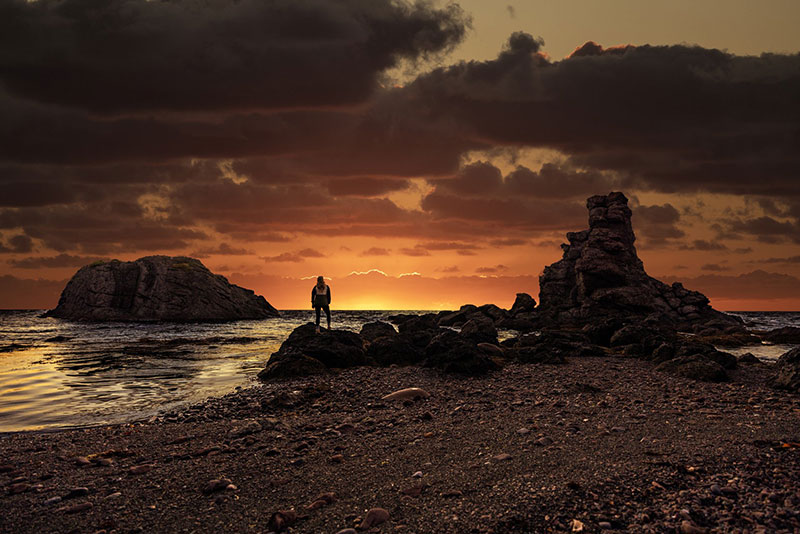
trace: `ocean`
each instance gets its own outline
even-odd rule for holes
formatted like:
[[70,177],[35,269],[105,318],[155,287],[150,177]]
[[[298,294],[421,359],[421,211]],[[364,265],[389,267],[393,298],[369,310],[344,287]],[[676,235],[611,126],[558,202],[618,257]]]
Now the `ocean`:
[[[293,329],[314,319],[312,310],[282,310],[282,317],[263,320],[194,324],[80,323],[41,317],[43,310],[0,310],[0,432],[110,424],[144,419],[163,411],[257,384],[256,375]],[[800,324],[800,313],[784,312],[738,312],[752,329],[763,330]],[[358,332],[364,323],[387,318],[396,313],[425,313],[414,311],[335,311],[333,326]],[[728,350],[736,354],[750,351],[763,360],[775,360],[792,346],[782,345],[760,345]],[[501,338],[513,334],[503,331]]]

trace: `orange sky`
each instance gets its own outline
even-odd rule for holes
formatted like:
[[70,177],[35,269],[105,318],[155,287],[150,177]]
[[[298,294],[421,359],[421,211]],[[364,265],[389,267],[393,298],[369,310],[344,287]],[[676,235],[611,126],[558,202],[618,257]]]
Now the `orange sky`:
[[[587,227],[586,197],[620,189],[630,198],[638,251],[650,275],[705,292],[721,310],[800,310],[800,152],[797,148],[800,34],[794,31],[800,3],[775,0],[756,9],[747,1],[672,2],[658,6],[633,0],[493,3],[476,0],[402,8],[386,0],[326,4],[311,25],[301,0],[276,13],[270,5],[219,2],[185,12],[157,3],[111,1],[100,10],[112,26],[99,32],[77,0],[63,0],[75,8],[56,11],[47,3],[18,3],[0,23],[0,35],[9,35],[0,65],[0,309],[53,307],[66,280],[81,266],[98,259],[132,260],[150,254],[191,255],[238,284],[255,289],[279,309],[307,308],[312,277],[323,274],[331,280],[335,308],[440,309],[491,302],[508,308],[521,290],[538,298],[537,278],[543,267],[559,259],[565,233]],[[33,49],[14,28],[23,21],[49,38]],[[85,33],[79,48],[71,37],[75,27]]]

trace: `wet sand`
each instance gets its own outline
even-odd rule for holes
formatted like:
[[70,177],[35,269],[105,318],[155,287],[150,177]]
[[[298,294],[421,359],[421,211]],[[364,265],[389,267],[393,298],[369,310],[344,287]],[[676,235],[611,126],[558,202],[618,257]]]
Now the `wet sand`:
[[[390,518],[369,531],[418,533],[563,532],[800,532],[800,396],[772,390],[765,383],[771,372],[768,365],[741,366],[726,384],[706,384],[656,372],[649,362],[619,358],[572,359],[565,365],[511,364],[483,378],[458,378],[420,367],[352,368],[330,376],[303,378],[247,389],[144,423],[42,433],[17,433],[0,437],[0,532],[121,532],[269,532],[272,513],[293,508],[298,516],[287,531],[332,533],[359,526],[369,508],[385,508]],[[383,401],[382,396],[405,387],[422,387],[431,397],[413,401]]]

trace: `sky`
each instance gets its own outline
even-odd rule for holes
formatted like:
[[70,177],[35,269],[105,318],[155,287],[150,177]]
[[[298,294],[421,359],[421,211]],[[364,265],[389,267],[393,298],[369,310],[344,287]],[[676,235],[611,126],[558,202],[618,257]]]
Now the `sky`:
[[337,309],[452,309],[466,303],[510,306],[519,291],[538,297],[538,274],[560,256],[565,233],[587,227],[586,197],[621,190],[630,198],[638,253],[650,275],[706,293],[723,310],[800,310],[800,54],[800,4],[793,1],[609,1],[410,3],[385,0],[166,1],[122,0],[0,0],[0,308],[52,308],[67,280],[81,266],[100,259],[131,260],[151,254],[192,255],[236,283],[253,289],[280,309],[307,308],[314,277],[327,276]]

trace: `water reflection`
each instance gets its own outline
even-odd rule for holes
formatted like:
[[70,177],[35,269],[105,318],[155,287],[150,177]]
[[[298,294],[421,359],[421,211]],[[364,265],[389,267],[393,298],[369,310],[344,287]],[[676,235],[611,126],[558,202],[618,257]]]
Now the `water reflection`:
[[[121,323],[87,324],[40,317],[40,311],[0,311],[0,431],[119,422],[148,416],[162,409],[230,392],[237,386],[251,384],[254,376],[263,368],[268,358],[293,329],[311,319],[309,311],[284,312],[281,318],[218,324],[139,324]],[[358,331],[364,322],[384,317],[393,312],[339,312],[335,317],[336,327]]]

